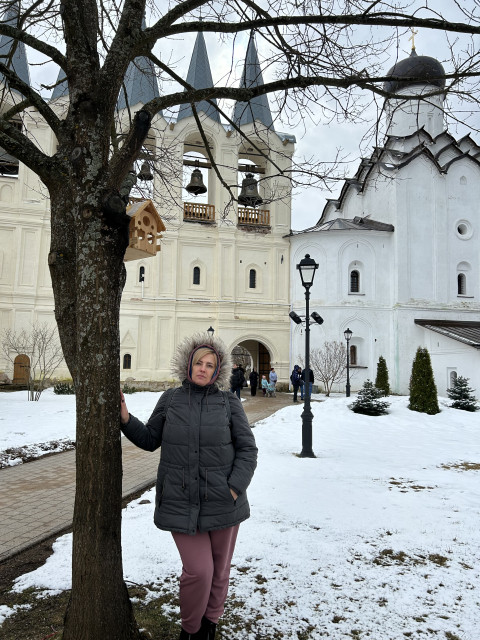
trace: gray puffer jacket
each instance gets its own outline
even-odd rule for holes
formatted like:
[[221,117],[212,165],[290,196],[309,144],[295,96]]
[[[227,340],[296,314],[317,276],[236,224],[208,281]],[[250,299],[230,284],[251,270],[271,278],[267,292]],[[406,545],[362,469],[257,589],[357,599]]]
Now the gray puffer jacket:
[[[239,399],[228,391],[228,400],[218,386],[228,384],[231,366],[225,346],[218,338],[197,334],[181,343],[173,360],[173,373],[184,380],[181,387],[164,392],[146,425],[131,415],[128,423],[120,428],[135,445],[152,452],[161,446],[161,457],[158,470],[154,522],[160,529],[191,534],[230,527],[248,518],[250,513],[246,492],[256,467],[257,453],[254,437]],[[186,379],[190,352],[201,344],[210,345],[219,354],[221,363],[216,383],[201,387]],[[232,498],[230,488],[238,495],[237,501]],[[229,424],[227,400],[230,407],[231,419]]]

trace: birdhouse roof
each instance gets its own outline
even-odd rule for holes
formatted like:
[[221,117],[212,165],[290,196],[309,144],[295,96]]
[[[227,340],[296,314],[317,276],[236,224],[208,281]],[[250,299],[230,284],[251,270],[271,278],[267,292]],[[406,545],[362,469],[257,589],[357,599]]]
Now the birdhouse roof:
[[158,232],[166,231],[166,228],[152,201],[149,199],[145,200],[141,200],[131,199],[130,203],[127,207],[126,212],[128,216],[133,217],[144,212],[152,214],[156,221],[158,226]]

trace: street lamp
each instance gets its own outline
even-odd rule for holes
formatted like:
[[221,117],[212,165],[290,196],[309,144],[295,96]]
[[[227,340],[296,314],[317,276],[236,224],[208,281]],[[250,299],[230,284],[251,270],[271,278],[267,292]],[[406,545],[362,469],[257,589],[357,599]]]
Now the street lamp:
[[312,425],[313,415],[311,410],[310,397],[310,332],[309,311],[310,289],[313,283],[315,272],[319,266],[308,254],[304,257],[296,267],[299,270],[302,284],[305,289],[306,310],[305,323],[306,328],[305,335],[305,398],[304,409],[302,413],[302,450],[299,457],[315,457],[312,447]]
[[212,326],[211,326],[207,329],[207,333],[208,333],[210,338],[213,338],[214,332],[214,330]]
[[350,386],[349,369],[350,361],[349,342],[352,336],[352,332],[348,327],[344,332],[344,336],[346,340],[347,344],[347,369],[346,392],[346,397],[350,397]]

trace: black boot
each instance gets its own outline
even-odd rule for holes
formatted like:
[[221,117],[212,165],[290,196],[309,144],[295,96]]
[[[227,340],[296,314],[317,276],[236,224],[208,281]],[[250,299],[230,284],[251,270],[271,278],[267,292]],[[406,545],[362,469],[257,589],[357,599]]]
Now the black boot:
[[217,624],[211,621],[203,615],[201,626],[201,630],[204,630],[206,634],[204,637],[205,640],[214,640],[216,631]]
[[180,635],[179,640],[207,640],[208,636],[205,634],[207,633],[203,627],[203,620],[202,622],[202,626],[199,631],[193,634],[188,634],[190,633],[186,632],[182,627]]

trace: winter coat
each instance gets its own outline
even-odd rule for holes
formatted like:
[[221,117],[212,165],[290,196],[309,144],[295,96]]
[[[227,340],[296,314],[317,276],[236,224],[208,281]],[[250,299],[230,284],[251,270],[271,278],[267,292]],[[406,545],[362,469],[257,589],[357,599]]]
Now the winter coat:
[[239,367],[232,369],[230,381],[230,389],[234,389],[243,387],[245,380],[243,369]]
[[[161,446],[161,455],[157,478],[154,522],[159,529],[191,534],[234,526],[249,517],[250,511],[246,491],[256,467],[257,450],[252,432],[240,401],[232,393],[227,392],[231,415],[230,424],[226,399],[218,385],[224,386],[228,380],[230,368],[229,358],[224,345],[218,338],[198,334],[180,344],[174,359],[174,374],[184,380],[180,388],[163,393],[146,425],[131,415],[129,421],[121,427],[126,436],[141,449],[153,451]],[[217,383],[200,387],[186,379],[190,352],[202,343],[212,346],[220,356],[221,361]],[[233,499],[230,488],[238,495],[237,501]]]
[[270,371],[269,376],[269,381],[274,384],[276,384],[278,377],[277,378],[277,373],[274,371]]
[[256,388],[258,385],[258,374],[256,371],[252,371],[249,377],[250,385],[253,389],[254,386]]
[[301,383],[301,375],[299,371],[300,367],[297,365],[295,365],[291,375],[290,378],[291,382],[294,387],[299,387]]
[[[309,378],[309,382],[313,383],[314,381],[314,374],[312,370],[310,368],[309,372],[310,372]],[[306,381],[306,371],[305,369],[302,371],[301,378],[304,381]]]

